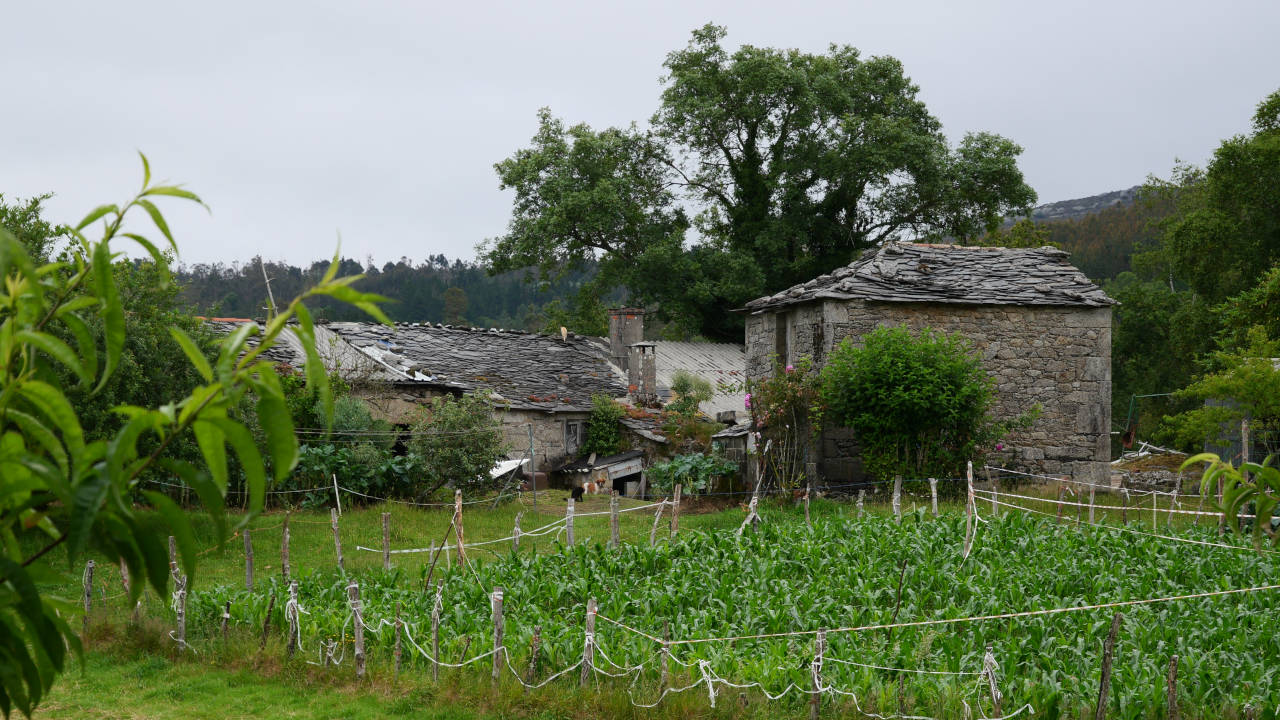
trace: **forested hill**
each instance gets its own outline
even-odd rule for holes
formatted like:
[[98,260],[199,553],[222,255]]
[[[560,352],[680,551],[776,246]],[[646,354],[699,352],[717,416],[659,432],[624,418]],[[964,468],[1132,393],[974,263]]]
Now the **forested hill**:
[[1110,279],[1130,269],[1130,260],[1136,248],[1153,239],[1154,232],[1148,224],[1168,214],[1169,208],[1137,199],[1139,187],[1043,205],[1033,209],[1032,219],[1039,227],[1048,231],[1048,241],[1071,253],[1070,261],[1095,282]]
[[[365,273],[359,288],[392,298],[385,308],[392,320],[541,330],[559,321],[587,276],[579,272],[542,288],[520,270],[492,276],[476,263],[436,255],[416,264],[405,258],[379,266],[344,258],[340,274]],[[1093,280],[1101,282],[1130,269],[1130,259],[1137,246],[1151,237],[1148,221],[1164,213],[1135,200],[1137,188],[1038,206],[1031,218],[1047,235],[1047,240],[1071,253],[1071,261]],[[255,258],[245,263],[181,265],[176,272],[185,300],[201,314],[251,318],[265,316],[268,298],[262,267]],[[276,299],[283,303],[320,279],[328,264],[323,260],[304,267],[269,261],[264,264]],[[358,309],[321,299],[316,305],[321,316],[336,320],[362,319]]]
[[[546,287],[524,280],[525,272],[517,271],[491,276],[479,265],[438,255],[416,264],[407,259],[378,266],[343,258],[339,275],[363,273],[367,276],[357,284],[361,290],[378,293],[393,300],[382,307],[393,320],[413,322],[438,322],[490,327],[542,329],[566,299],[575,295],[585,276],[581,274],[571,275]],[[175,273],[185,300],[201,314],[229,317],[255,318],[265,316],[269,298],[262,268],[255,259],[245,262],[202,264],[179,267]],[[269,261],[264,264],[276,302],[286,302],[323,277],[328,261],[318,261],[305,268]],[[363,314],[349,305],[334,303],[323,297],[313,305],[321,317],[336,320],[364,319]]]

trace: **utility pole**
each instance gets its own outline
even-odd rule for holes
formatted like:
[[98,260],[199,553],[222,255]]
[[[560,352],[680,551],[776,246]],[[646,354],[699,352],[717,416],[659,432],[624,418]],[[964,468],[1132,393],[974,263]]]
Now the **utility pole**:
[[258,258],[259,263],[264,279],[269,298],[270,310],[270,315],[269,319],[275,316],[278,312],[270,285],[270,279],[266,272],[264,263],[261,254]]
[[533,492],[533,510],[536,514],[537,506],[537,484],[536,471],[537,463],[535,451],[532,422],[528,423],[529,443],[530,471],[532,494]]

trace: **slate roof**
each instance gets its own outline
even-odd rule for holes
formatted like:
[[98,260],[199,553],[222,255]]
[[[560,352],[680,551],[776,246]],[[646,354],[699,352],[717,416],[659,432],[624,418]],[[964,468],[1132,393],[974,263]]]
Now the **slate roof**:
[[1108,306],[1116,303],[1067,261],[1068,253],[1052,247],[1029,249],[905,243],[886,243],[881,248],[846,266],[773,295],[752,300],[743,309],[754,314],[792,305],[825,299],[859,299],[888,302],[1081,306]]
[[622,398],[628,393],[624,380],[608,361],[608,347],[604,340],[569,334],[565,337],[506,330],[456,327],[421,323],[398,323],[392,327],[370,323],[332,322],[322,326],[342,340],[372,358],[398,376],[398,382],[433,385],[468,392],[486,388],[514,408],[550,411],[589,411],[591,396],[598,393]]
[[669,400],[671,383],[676,370],[684,370],[711,382],[714,394],[711,399],[700,404],[700,410],[714,418],[717,412],[728,410],[740,410],[744,407],[745,391],[740,388],[730,391],[723,388],[725,384],[741,384],[745,373],[745,347],[739,344],[666,341],[654,342],[657,381],[662,399]]
[[[394,382],[406,381],[404,374],[387,367],[373,358],[349,345],[322,324],[314,326],[318,353],[327,368],[338,371],[343,377]],[[275,344],[260,356],[274,363],[282,363],[301,370],[305,364],[306,358],[299,339],[294,332],[294,325],[290,324],[280,336]],[[205,320],[215,333],[228,334],[241,325],[249,323],[257,324],[261,332],[265,324],[248,319],[228,318],[210,318]],[[259,335],[249,337],[247,344],[250,348],[257,348]]]

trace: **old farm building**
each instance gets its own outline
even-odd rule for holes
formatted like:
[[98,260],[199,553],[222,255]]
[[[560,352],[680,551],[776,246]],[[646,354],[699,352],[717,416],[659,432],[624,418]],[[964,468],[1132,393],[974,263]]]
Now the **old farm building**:
[[[1112,300],[1067,261],[1067,253],[1053,248],[1021,249],[890,243],[847,266],[781,292],[746,304],[747,376],[757,379],[772,371],[772,358],[788,363],[807,355],[820,367],[831,350],[844,338],[858,339],[878,326],[899,325],[960,333],[972,343],[997,384],[996,412],[1002,417],[1016,417],[1038,402],[1043,411],[1033,426],[1008,438],[1002,457],[1010,466],[1036,472],[1071,475],[1080,480],[1106,482],[1108,474],[1111,388],[1110,360]],[[834,429],[825,432],[819,449],[821,473],[835,483],[862,478],[855,440],[847,431]]]

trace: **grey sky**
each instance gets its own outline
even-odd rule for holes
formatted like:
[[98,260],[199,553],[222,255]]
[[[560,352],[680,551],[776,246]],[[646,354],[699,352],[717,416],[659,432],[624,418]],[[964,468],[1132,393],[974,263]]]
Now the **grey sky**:
[[646,120],[656,107],[663,57],[686,44],[691,30],[709,21],[728,26],[727,43],[823,50],[833,42],[899,58],[952,139],[974,129],[998,132],[1025,146],[1021,167],[1043,203],[1137,185],[1149,173],[1166,174],[1175,158],[1202,163],[1222,138],[1246,130],[1256,102],[1280,86],[1280,2],[839,2],[654,2],[626,5],[558,0],[504,3],[322,2],[6,2],[0,5],[5,40],[0,41],[0,192],[11,198],[53,191],[50,216],[72,222],[98,203],[123,199],[141,179],[135,149],[146,151],[158,176],[182,182],[204,197],[214,212],[172,209],[170,218],[186,262],[245,260],[257,254],[298,263],[330,255],[341,232],[344,255],[378,262],[440,253],[470,259],[477,243],[504,231],[511,197],[498,189],[492,165],[529,141],[542,105],[568,120],[602,127]]

